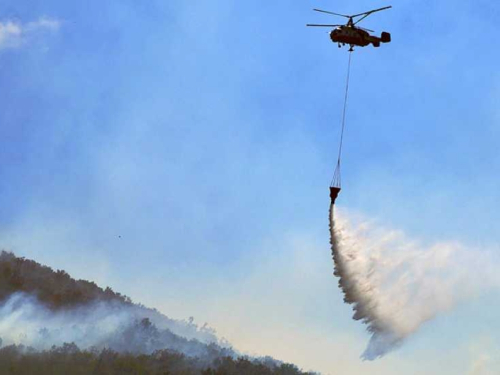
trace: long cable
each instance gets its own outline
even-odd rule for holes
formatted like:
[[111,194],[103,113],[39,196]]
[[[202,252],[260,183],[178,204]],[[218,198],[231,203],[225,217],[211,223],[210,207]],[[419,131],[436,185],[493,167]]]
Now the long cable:
[[341,176],[340,172],[342,151],[343,145],[343,141],[345,128],[346,112],[347,108],[349,87],[350,73],[352,52],[350,50],[349,55],[347,73],[345,93],[343,110],[341,132],[339,148],[337,164],[331,184],[331,186],[337,185],[337,187],[341,188]]

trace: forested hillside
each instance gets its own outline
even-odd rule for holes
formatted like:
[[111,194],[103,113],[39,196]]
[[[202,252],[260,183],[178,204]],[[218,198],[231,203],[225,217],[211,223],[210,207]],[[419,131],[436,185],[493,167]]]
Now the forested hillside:
[[18,292],[24,292],[36,296],[38,300],[53,309],[67,308],[89,303],[99,300],[106,301],[117,301],[130,304],[131,300],[127,297],[115,292],[110,288],[102,289],[93,282],[82,280],[77,281],[71,278],[66,272],[61,270],[55,271],[32,260],[17,257],[13,254],[8,252],[3,251],[0,255],[0,301],[4,300],[13,293]]
[[0,321],[0,364],[1,374],[17,375],[28,374],[135,374],[140,375],[197,374],[304,374],[298,368],[267,357],[260,359],[242,356],[226,342],[217,338],[214,330],[206,326],[198,327],[192,320],[182,321],[171,319],[155,310],[134,303],[127,297],[115,292],[109,288],[103,289],[92,282],[72,279],[65,271],[55,271],[34,261],[16,257],[13,253],[1,252],[0,257]]
[[0,367],[3,375],[123,375],[127,374],[142,375],[167,375],[171,374],[194,375],[291,375],[304,374],[295,365],[284,364],[277,365],[253,361],[246,358],[219,357],[208,365],[196,358],[190,358],[176,352],[165,350],[155,352],[150,355],[135,355],[127,353],[122,354],[109,350],[95,351],[97,350],[81,351],[75,344],[68,344],[61,347],[55,347],[49,351],[36,352],[23,347],[11,346],[0,349]]

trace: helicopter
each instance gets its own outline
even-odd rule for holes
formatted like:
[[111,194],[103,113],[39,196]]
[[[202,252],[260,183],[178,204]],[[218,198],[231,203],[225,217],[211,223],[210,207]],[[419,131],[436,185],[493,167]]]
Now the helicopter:
[[[370,34],[373,30],[362,28],[356,25],[364,19],[373,13],[392,8],[392,6],[385,7],[353,15],[346,15],[318,9],[313,9],[314,11],[348,18],[347,24],[343,25],[317,24],[307,24],[308,27],[336,27],[330,33],[331,42],[338,43],[339,48],[348,44],[350,45],[349,53],[353,51],[355,46],[364,47],[371,44],[375,47],[380,47],[380,43],[387,43],[391,41],[391,34],[387,32],[382,32],[380,37],[375,36]],[[356,17],[362,17],[355,21]]]

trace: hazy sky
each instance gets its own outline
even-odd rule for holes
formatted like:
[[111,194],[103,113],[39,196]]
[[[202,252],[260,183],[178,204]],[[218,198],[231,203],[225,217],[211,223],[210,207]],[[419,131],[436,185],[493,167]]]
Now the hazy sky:
[[[196,321],[209,324],[241,350],[257,354],[268,354],[323,373],[376,374],[497,374],[500,370],[499,306],[497,293],[488,293],[431,322],[399,350],[376,362],[362,362],[359,358],[369,337],[362,325],[351,320],[351,307],[344,305],[334,277],[328,240],[328,187],[335,164],[348,53],[331,43],[326,30],[306,28],[305,23],[337,23],[340,19],[311,11],[314,6],[342,13],[356,13],[389,4],[366,0],[245,2],[219,1],[124,1],[3,0],[0,15],[0,247],[113,288],[176,319],[194,316]],[[405,232],[407,236],[423,243],[455,240],[474,251],[481,248],[498,249],[500,140],[500,51],[497,46],[500,5],[494,0],[397,1],[392,9],[363,20],[364,27],[391,32],[393,43],[356,50],[353,57],[340,207]]]

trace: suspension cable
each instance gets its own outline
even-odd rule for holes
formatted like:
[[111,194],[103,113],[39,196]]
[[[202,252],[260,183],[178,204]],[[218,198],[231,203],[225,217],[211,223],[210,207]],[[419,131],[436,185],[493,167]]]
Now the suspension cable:
[[353,51],[349,51],[349,55],[347,73],[345,93],[342,120],[341,132],[339,148],[337,163],[335,171],[332,179],[331,186],[341,187],[341,160],[342,154],[343,142],[345,127],[346,114],[348,99],[349,84],[352,52]]

